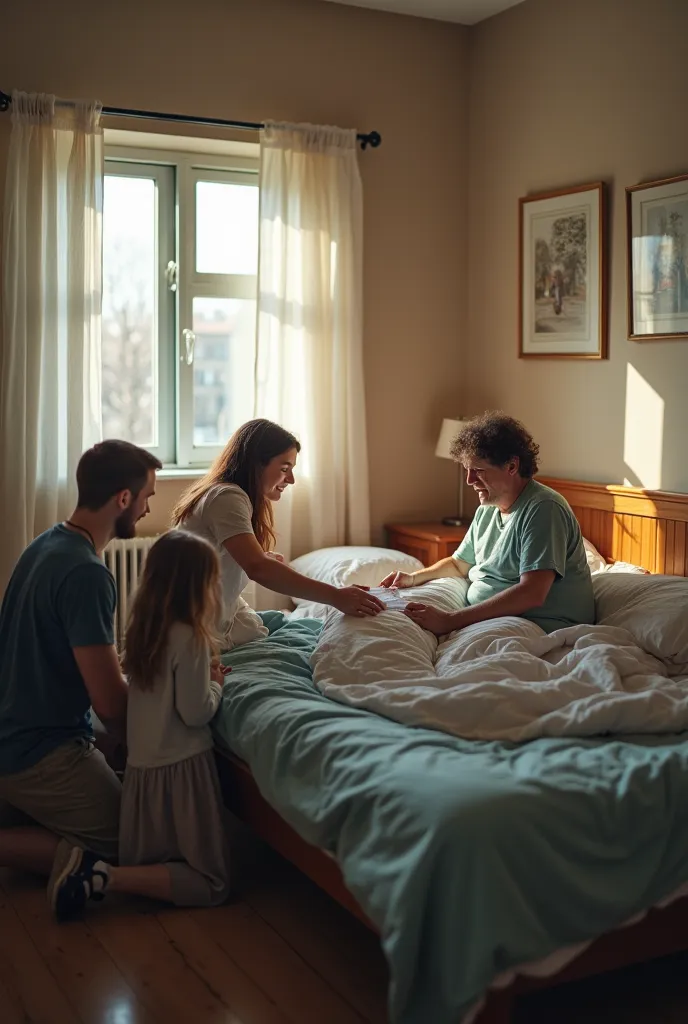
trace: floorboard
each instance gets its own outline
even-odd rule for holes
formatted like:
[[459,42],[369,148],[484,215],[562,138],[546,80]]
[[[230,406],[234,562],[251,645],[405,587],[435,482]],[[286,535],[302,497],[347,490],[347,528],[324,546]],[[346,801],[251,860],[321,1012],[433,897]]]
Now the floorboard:
[[0,891],[0,997],[8,1000],[8,1006],[0,1004],[0,1021],[4,1022],[6,1013],[9,1020],[19,1005],[22,1015],[20,1019],[27,1024],[79,1024],[80,1020],[70,1000],[65,996],[52,973],[14,909],[5,889],[3,879],[3,887]]
[[[52,919],[41,883],[29,877],[0,870],[0,1024],[387,1024],[386,1006],[387,972],[378,941],[370,931],[281,858],[245,832],[237,834],[237,887],[233,902],[213,910],[180,910],[118,895],[91,909],[82,922],[59,926]],[[688,955],[679,955],[539,993],[518,1000],[511,1024],[686,1024],[688,1020]]]
[[16,914],[26,930],[43,962],[49,970],[63,994],[74,1008],[83,1024],[100,1024],[113,1018],[113,1006],[117,1015],[129,1024],[156,1024],[156,1018],[143,1005],[86,923],[74,922],[63,926],[56,923],[48,912],[44,887],[37,888],[34,879],[17,875],[12,886],[8,886],[7,895]]

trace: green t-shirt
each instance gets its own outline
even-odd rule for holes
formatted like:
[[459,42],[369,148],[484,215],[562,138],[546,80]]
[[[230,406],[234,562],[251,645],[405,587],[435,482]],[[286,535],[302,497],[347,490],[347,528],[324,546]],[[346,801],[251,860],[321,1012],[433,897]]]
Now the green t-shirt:
[[33,766],[55,748],[76,737],[92,735],[89,696],[71,648],[112,644],[116,591],[114,579],[85,537],[59,525],[48,530],[33,541],[19,559],[5,593],[0,614],[0,775],[14,773]]
[[544,605],[522,615],[548,632],[572,625],[594,622],[594,601],[591,576],[588,568],[580,527],[567,501],[559,493],[531,479],[505,517],[495,505],[479,507],[464,539],[453,557],[470,564],[468,602],[472,605],[485,601],[519,582],[521,574],[537,570],[554,570],[556,576]]

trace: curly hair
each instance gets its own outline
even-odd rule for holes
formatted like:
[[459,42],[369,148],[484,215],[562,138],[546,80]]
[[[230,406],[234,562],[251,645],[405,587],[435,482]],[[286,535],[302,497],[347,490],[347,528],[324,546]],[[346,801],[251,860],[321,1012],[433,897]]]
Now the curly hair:
[[538,460],[539,446],[521,422],[501,412],[491,411],[473,419],[461,431],[454,440],[451,447],[451,455],[457,462],[462,463],[475,458],[485,460],[496,466],[502,467],[513,458],[519,458],[519,474],[522,478],[531,479],[537,473],[539,466]]

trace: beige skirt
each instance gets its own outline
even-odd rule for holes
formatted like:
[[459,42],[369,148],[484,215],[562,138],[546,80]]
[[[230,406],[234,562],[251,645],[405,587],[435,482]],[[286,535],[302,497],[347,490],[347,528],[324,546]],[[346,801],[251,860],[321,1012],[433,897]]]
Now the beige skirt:
[[119,863],[126,866],[164,863],[171,873],[173,902],[180,906],[210,906],[225,902],[230,890],[230,862],[224,809],[213,751],[209,750],[171,765],[154,768],[138,768],[127,766],[124,778],[120,822]]

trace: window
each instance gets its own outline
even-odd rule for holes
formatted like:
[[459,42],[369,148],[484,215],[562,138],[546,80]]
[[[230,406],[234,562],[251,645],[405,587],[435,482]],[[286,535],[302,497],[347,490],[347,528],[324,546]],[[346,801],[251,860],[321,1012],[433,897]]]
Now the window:
[[103,430],[105,437],[120,437],[146,447],[165,463],[186,467],[206,465],[219,453],[234,429],[253,415],[258,237],[258,162],[251,159],[107,148],[104,190],[102,396]]

